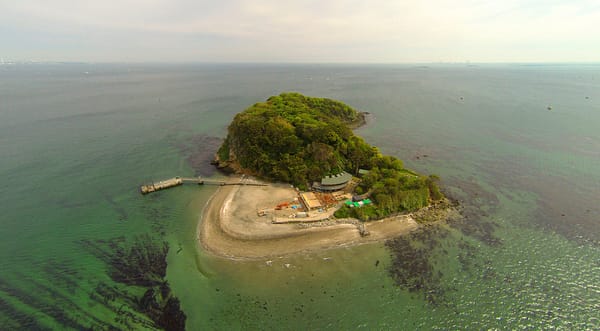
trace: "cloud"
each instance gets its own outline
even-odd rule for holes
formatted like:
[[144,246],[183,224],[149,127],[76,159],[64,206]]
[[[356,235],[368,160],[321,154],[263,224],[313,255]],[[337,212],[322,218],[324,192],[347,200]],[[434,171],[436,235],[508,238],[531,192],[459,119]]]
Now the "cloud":
[[[503,61],[535,60],[540,61],[591,61],[600,53],[600,30],[594,26],[600,19],[599,1],[538,1],[510,0],[494,2],[471,0],[457,2],[445,0],[427,2],[384,0],[357,1],[271,0],[194,1],[188,0],[121,0],[117,3],[105,1],[20,0],[0,3],[0,27],[22,35],[28,45],[26,49],[13,42],[5,47],[17,56],[44,54],[51,59],[120,61],[255,61],[342,62],[426,62],[442,60]],[[60,47],[34,49],[35,40],[44,40],[47,46],[55,37],[67,51],[61,53]],[[555,49],[551,55],[547,49]]]

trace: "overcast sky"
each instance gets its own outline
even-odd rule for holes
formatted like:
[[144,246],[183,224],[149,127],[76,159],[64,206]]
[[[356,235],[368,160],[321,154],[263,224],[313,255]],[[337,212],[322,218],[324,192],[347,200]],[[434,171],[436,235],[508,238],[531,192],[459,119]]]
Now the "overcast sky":
[[6,60],[125,62],[361,62],[377,63],[470,62],[600,62],[600,0],[500,0],[492,1],[470,0],[407,1],[401,0],[212,0],[0,0],[0,56]]

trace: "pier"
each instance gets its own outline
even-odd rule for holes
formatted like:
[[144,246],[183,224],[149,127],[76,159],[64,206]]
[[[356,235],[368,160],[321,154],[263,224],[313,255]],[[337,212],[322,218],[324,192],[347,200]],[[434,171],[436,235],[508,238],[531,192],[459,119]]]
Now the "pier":
[[141,194],[146,194],[186,184],[209,185],[217,185],[219,186],[232,185],[265,186],[268,185],[263,183],[248,182],[243,178],[238,181],[229,181],[215,180],[205,179],[201,177],[182,177],[176,176],[176,177],[156,182],[152,182],[151,184],[141,185],[140,190]]

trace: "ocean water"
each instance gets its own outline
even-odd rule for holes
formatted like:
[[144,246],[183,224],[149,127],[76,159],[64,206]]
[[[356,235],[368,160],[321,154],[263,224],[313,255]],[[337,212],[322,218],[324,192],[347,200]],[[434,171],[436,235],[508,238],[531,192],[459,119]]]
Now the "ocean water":
[[[187,318],[188,330],[423,329],[600,329],[600,154],[600,65],[391,65],[379,66],[305,65],[203,65],[41,64],[0,66],[0,264],[0,329],[149,329],[135,306],[144,289],[115,282],[102,253],[114,249],[114,242],[126,244],[137,239],[169,242],[167,279]],[[185,186],[146,196],[137,193],[140,183],[182,175],[221,176],[208,164],[234,115],[252,104],[285,91],[297,91],[307,95],[334,98],[371,114],[369,123],[356,132],[383,152],[400,157],[409,169],[441,175],[446,192],[461,203],[468,220],[446,224],[395,241],[275,258],[270,265],[263,261],[232,261],[210,256],[197,245],[197,225],[204,206],[216,188]]]

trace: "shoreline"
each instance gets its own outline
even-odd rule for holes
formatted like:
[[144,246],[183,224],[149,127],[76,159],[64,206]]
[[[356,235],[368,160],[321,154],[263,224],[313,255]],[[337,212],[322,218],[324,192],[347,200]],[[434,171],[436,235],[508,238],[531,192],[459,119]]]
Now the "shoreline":
[[272,224],[266,217],[256,216],[256,210],[262,204],[266,205],[296,192],[288,185],[270,184],[265,187],[235,186],[220,186],[206,203],[198,221],[197,232],[198,244],[207,252],[213,255],[234,260],[256,260],[273,257],[352,246],[381,241],[409,233],[422,226],[409,215],[397,216],[364,224],[370,235],[365,237],[361,236],[356,225],[344,223],[331,225]]

